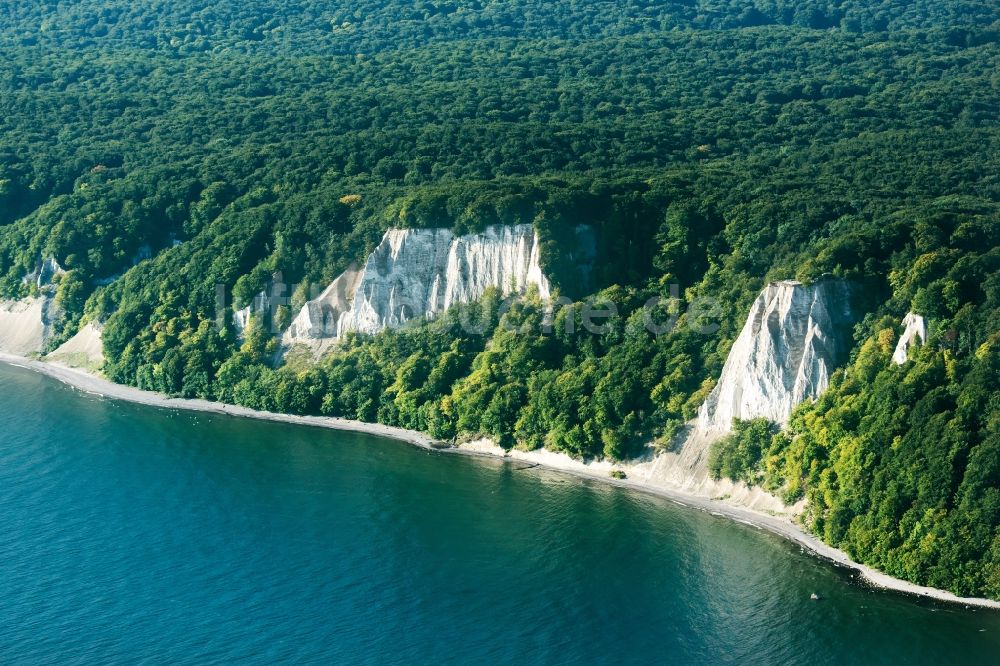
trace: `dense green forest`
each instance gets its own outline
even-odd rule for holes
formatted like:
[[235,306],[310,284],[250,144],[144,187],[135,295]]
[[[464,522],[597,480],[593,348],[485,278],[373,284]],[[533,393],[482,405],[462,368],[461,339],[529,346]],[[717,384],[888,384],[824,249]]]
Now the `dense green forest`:
[[836,29],[851,33],[940,28],[952,29],[951,39],[964,43],[969,26],[989,26],[997,20],[997,7],[973,0],[912,0],[908,2],[853,0],[700,0],[554,0],[546,3],[527,0],[423,0],[409,4],[392,0],[358,0],[348,3],[313,0],[262,0],[205,2],[201,0],[148,0],[139,4],[125,0],[9,0],[6,4],[5,36],[26,45],[49,44],[60,46],[114,46],[169,50],[184,55],[200,52],[239,51],[258,53],[262,50],[352,55],[392,49],[417,47],[432,42],[499,38],[581,40],[645,35],[674,30],[725,30],[773,25],[818,29]]
[[[1000,595],[1000,5],[965,1],[687,2],[435,2],[278,0],[145,2],[15,0],[0,21],[0,297],[22,298],[35,289],[21,279],[51,255],[66,269],[56,294],[63,312],[54,346],[90,319],[103,322],[107,375],[117,381],[176,395],[217,399],[270,410],[343,416],[425,430],[442,439],[483,433],[510,447],[546,447],[582,457],[626,458],[650,441],[665,443],[708,394],[753,298],[768,279],[837,275],[861,285],[868,315],[855,327],[856,352],[823,399],[801,408],[785,433],[764,422],[744,425],[713,454],[713,472],[764,485],[790,501],[808,497],[807,526],[824,539],[893,574],[968,594]],[[552,327],[536,294],[504,308],[495,293],[430,322],[370,337],[351,336],[317,365],[296,358],[275,368],[276,339],[260,321],[240,340],[230,326],[216,326],[216,284],[242,306],[279,270],[288,282],[323,285],[371,250],[389,226],[446,226],[461,231],[521,222],[534,224],[543,242],[543,263],[559,292],[582,301],[559,309]],[[889,363],[897,323],[911,309],[932,321],[931,339],[905,367]],[[594,227],[599,251],[587,285],[574,278],[560,242],[579,223]],[[602,336],[568,328],[586,303],[618,305]],[[655,336],[642,323],[642,304],[663,297],[663,318],[681,314],[671,333]],[[470,316],[483,324],[477,334],[455,324]],[[699,308],[707,297],[726,308]]]

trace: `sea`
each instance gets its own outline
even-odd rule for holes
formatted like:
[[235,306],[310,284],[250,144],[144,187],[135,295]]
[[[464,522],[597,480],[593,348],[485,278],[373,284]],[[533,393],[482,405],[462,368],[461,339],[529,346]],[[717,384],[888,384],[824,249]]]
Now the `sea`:
[[853,575],[770,533],[652,496],[515,463],[429,452],[396,441],[314,428],[140,406],[91,396],[24,369],[0,365],[0,664],[811,664],[1000,664],[1000,612],[966,608],[873,589]]

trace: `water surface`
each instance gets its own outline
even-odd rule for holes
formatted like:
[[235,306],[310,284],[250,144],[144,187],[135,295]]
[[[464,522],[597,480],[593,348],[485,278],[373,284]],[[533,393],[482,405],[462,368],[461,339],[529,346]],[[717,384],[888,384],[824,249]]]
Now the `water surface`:
[[842,571],[767,533],[652,497],[540,470],[419,450],[400,443],[353,434],[135,406],[85,395],[33,373],[0,365],[0,635],[0,662],[5,664],[281,662],[418,663],[995,663],[1000,652],[1000,613],[933,604],[866,588]]

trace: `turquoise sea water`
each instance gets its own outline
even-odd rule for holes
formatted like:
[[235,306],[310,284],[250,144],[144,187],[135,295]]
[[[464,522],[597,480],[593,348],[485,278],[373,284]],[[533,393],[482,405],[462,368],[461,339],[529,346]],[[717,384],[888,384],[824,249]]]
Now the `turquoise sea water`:
[[397,442],[315,429],[145,408],[84,395],[31,372],[0,367],[0,664],[136,663],[799,663],[996,663],[1000,654],[1000,613],[935,605],[857,585],[848,573],[818,560],[777,537],[659,499],[534,469],[422,451]]

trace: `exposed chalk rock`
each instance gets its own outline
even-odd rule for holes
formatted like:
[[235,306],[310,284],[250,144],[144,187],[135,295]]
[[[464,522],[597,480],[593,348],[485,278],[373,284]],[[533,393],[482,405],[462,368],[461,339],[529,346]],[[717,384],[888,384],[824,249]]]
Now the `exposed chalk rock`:
[[708,472],[708,459],[712,444],[731,432],[732,418],[747,419],[762,417],[785,424],[792,410],[802,402],[816,397],[828,386],[830,374],[849,357],[851,329],[856,318],[850,305],[851,287],[842,281],[828,280],[807,286],[793,281],[778,282],[767,286],[754,302],[745,325],[730,351],[716,387],[702,406],[696,419],[684,427],[665,448],[626,469],[629,479],[778,514],[796,515],[804,509],[804,500],[790,507],[762,489],[726,479],[714,480]]
[[363,273],[356,266],[352,266],[335,280],[315,299],[307,303],[300,311],[283,336],[283,344],[288,346],[301,343],[316,347],[316,351],[322,351],[325,342],[334,340],[338,334],[338,328],[341,317],[350,311],[354,295]]
[[[517,227],[491,227],[481,234],[472,234],[455,238],[450,247],[443,285],[444,302],[438,300],[439,294],[432,286],[427,307],[427,314],[433,314],[457,304],[470,302],[480,298],[488,287],[499,287],[504,294],[524,293],[531,284],[537,287],[541,298],[546,299],[550,298],[550,288],[548,280],[542,272],[539,261],[540,250],[537,236],[530,224]],[[440,281],[441,277],[436,274],[435,279]]]
[[66,273],[53,257],[38,261],[35,269],[23,278],[23,283],[36,287],[40,295],[20,300],[0,300],[0,351],[23,356],[38,354],[43,352],[53,334],[54,325],[62,315],[54,299],[54,281]]
[[21,356],[26,356],[43,352],[49,336],[49,328],[46,323],[47,298],[38,297],[16,301],[0,300],[0,351]]
[[747,321],[730,352],[717,385],[699,411],[696,428],[703,432],[729,432],[733,419],[746,420],[763,417],[780,424],[786,423],[793,409],[805,400],[813,399],[826,389],[834,369],[848,358],[851,329],[855,320],[850,303],[850,287],[843,281],[825,280],[808,286],[794,281],[783,281],[768,285],[753,304]]
[[[842,281],[828,280],[807,286],[789,280],[768,285],[753,304],[746,323],[731,350],[718,383],[702,407],[696,420],[686,425],[664,449],[650,447],[642,458],[616,465],[633,482],[740,505],[776,515],[795,516],[804,510],[805,500],[789,506],[761,488],[726,479],[712,479],[707,466],[711,445],[730,432],[733,418],[748,419],[763,417],[785,424],[792,410],[805,400],[817,397],[828,385],[830,375],[849,355],[851,330],[856,317],[850,306],[851,287]],[[607,474],[611,467],[610,463],[583,463],[549,451],[522,453],[512,450],[507,456]],[[488,442],[475,442],[463,446],[496,452],[498,448]]]
[[84,326],[71,338],[45,357],[68,366],[92,370],[99,369],[104,363],[102,336],[102,328],[100,324],[92,322]]
[[538,261],[538,241],[530,224],[514,227],[489,227],[482,233],[456,237],[447,229],[411,230],[390,230],[368,261],[359,282],[350,310],[341,317],[338,326],[338,336],[350,330],[373,334],[385,328],[398,326],[415,317],[430,317],[454,305],[479,299],[489,286],[498,288],[505,294],[524,292],[530,283],[536,285],[543,299],[549,297],[549,283],[542,274]]
[[895,349],[892,359],[895,364],[900,365],[907,363],[910,348],[916,345],[925,343],[927,339],[927,325],[924,317],[913,313],[908,313],[903,320],[902,323],[904,330]]
[[369,257],[359,281],[351,306],[338,320],[338,337],[349,331],[357,331],[373,334],[385,328],[398,326],[415,317],[428,314],[428,308],[443,297],[441,291],[443,270],[447,265],[453,236],[449,229],[407,230],[392,229],[387,231],[381,243]]
[[449,229],[390,229],[360,271],[349,271],[341,276],[317,299],[309,303],[300,311],[283,338],[284,345],[306,344],[315,348],[325,341],[337,338],[352,330],[372,334],[387,328],[396,327],[416,318],[429,318],[457,304],[471,302],[481,297],[488,288],[496,287],[505,295],[524,292],[531,286],[537,287],[541,298],[550,298],[550,285],[539,264],[539,242],[532,225],[492,226],[479,233],[455,237]]
[[263,315],[266,323],[277,311],[278,306],[287,304],[288,298],[286,293],[288,286],[284,283],[282,274],[280,271],[273,274],[271,281],[264,290],[255,295],[247,306],[239,310],[234,311],[232,321],[238,335],[242,337],[252,318],[257,315]]
[[39,261],[35,269],[30,273],[23,280],[25,284],[33,284],[40,289],[42,289],[52,284],[56,278],[66,274],[54,257],[49,257]]
[[233,323],[238,335],[242,336],[254,315],[268,313],[272,311],[273,302],[271,298],[267,293],[262,291],[255,296],[245,308],[233,312]]

